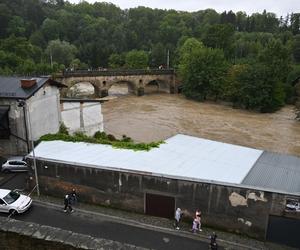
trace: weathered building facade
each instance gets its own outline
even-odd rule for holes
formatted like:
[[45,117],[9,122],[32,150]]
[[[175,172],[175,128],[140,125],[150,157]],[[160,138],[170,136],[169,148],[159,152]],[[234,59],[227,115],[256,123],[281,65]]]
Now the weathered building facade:
[[[0,77],[0,148],[1,154],[6,155],[27,154],[30,150],[29,141],[36,141],[43,135],[49,133],[57,133],[61,119],[60,115],[59,96],[59,89],[62,85],[48,78],[39,78],[25,79],[18,77]],[[29,82],[27,86],[25,82]]]
[[[67,156],[64,161],[53,159],[39,153],[39,146],[37,152],[37,161],[39,180],[41,192],[50,195],[62,197],[74,187],[79,194],[81,202],[85,202],[104,205],[151,215],[172,218],[176,207],[180,207],[184,212],[184,219],[191,220],[194,215],[195,210],[199,208],[202,212],[202,219],[203,225],[243,234],[259,239],[273,240],[278,231],[274,222],[278,217],[281,221],[281,227],[285,225],[290,226],[289,222],[298,226],[300,222],[300,212],[287,211],[286,206],[288,199],[300,200],[300,192],[288,192],[243,184],[235,184],[174,175],[142,170],[138,171],[134,169],[117,167],[115,159],[111,158],[112,164],[95,165],[91,158],[90,165],[72,161],[72,156]],[[288,236],[292,245],[298,231],[291,231]],[[263,162],[268,155],[261,154],[257,160]],[[85,149],[91,151],[93,146],[88,144]],[[281,243],[287,243],[285,239],[277,239]],[[108,154],[104,149],[102,158]],[[49,147],[50,152],[54,147],[55,143]],[[173,162],[168,162],[170,168]],[[55,150],[61,151],[58,146]],[[296,165],[300,159],[296,159]],[[142,157],[137,154],[137,158]],[[160,161],[165,161],[161,157]]]

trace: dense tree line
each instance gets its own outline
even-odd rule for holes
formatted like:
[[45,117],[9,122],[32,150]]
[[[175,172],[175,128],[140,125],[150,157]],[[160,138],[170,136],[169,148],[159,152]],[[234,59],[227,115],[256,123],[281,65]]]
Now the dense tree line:
[[63,0],[2,0],[0,4],[0,74],[42,74],[55,72],[65,68],[133,68],[156,68],[160,65],[166,65],[167,54],[170,54],[170,66],[178,70],[184,84],[183,92],[188,97],[200,100],[206,99],[227,100],[239,107],[258,110],[263,112],[276,110],[287,102],[293,102],[294,93],[293,82],[300,74],[300,13],[292,13],[279,18],[273,13],[264,12],[248,15],[244,12],[230,12],[217,13],[213,8],[190,13],[172,10],[164,10],[141,7],[123,10],[110,3],[98,2],[91,4],[83,1],[78,4],[72,4]]

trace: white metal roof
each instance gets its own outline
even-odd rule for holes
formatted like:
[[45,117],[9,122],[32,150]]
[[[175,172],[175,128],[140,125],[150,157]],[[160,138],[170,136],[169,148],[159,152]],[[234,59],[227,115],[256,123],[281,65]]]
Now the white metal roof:
[[166,144],[161,144],[159,148],[155,148],[150,151],[137,151],[113,148],[108,145],[94,144],[79,142],[49,141],[41,142],[35,149],[35,157],[40,158],[71,163],[78,165],[88,165],[97,168],[107,168],[118,169],[123,171],[146,172],[149,174],[184,179],[194,179],[229,183],[240,184],[263,152],[263,151],[245,147],[213,141],[180,134],[165,140]]

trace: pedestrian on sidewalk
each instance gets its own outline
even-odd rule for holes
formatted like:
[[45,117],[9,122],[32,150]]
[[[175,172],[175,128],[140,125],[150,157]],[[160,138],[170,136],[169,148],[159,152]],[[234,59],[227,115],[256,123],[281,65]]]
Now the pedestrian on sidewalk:
[[64,212],[67,212],[69,210],[71,213],[74,212],[73,208],[71,206],[70,201],[70,197],[69,195],[65,195],[64,200],[64,206],[65,204],[64,208]]
[[192,233],[196,233],[198,230],[198,222],[196,218],[193,219],[192,228]]
[[180,229],[179,226],[180,221],[183,214],[180,208],[177,208],[175,214],[175,223],[174,225],[175,229],[179,230]]
[[69,194],[70,200],[70,204],[73,205],[77,204],[78,199],[77,194],[75,189],[73,188],[71,193]]
[[198,228],[197,229],[201,232],[202,231],[201,226],[201,216],[202,214],[200,210],[198,208],[195,213],[195,218],[197,221]]
[[217,237],[216,233],[214,231],[211,236],[210,234],[210,245],[209,245],[211,250],[216,250],[218,249],[218,245],[216,241]]

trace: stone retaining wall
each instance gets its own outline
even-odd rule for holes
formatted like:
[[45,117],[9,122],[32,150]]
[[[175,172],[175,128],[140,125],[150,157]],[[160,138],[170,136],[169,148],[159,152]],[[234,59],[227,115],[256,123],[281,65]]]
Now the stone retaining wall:
[[0,250],[30,250],[34,249],[45,250],[64,250],[87,249],[110,249],[141,250],[146,250],[146,249],[127,244],[105,239],[91,237],[91,236],[80,234],[65,230],[48,226],[41,225],[34,223],[25,222],[12,219],[8,219],[4,217],[0,217]]

